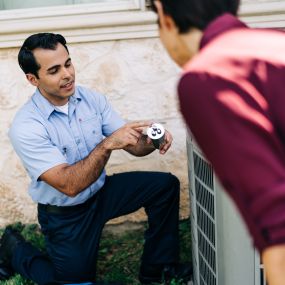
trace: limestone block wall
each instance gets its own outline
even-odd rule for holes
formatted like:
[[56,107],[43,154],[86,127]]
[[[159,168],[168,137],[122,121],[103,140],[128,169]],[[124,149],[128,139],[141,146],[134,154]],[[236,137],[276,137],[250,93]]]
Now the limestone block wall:
[[[98,22],[94,21],[95,17],[82,13],[71,18],[74,12],[68,10],[61,14],[53,10],[54,16],[48,16],[43,13],[37,18],[20,14],[9,20],[0,17],[2,32],[0,32],[0,205],[0,226],[19,220],[25,222],[36,222],[36,208],[27,193],[28,185],[30,180],[13,150],[7,136],[7,131],[16,112],[27,100],[34,90],[27,82],[17,63],[18,48],[4,48],[19,45],[24,37],[37,29],[41,30],[54,29],[71,39],[69,47],[71,55],[77,71],[77,83],[94,89],[106,95],[115,108],[127,120],[151,120],[159,122],[165,122],[165,127],[172,132],[174,139],[172,149],[163,157],[156,152],[144,158],[136,158],[122,151],[114,151],[106,169],[109,174],[117,172],[133,170],[155,170],[172,172],[177,175],[181,182],[181,218],[189,215],[188,199],[187,166],[185,142],[185,127],[180,115],[176,97],[176,85],[180,71],[169,58],[156,37],[157,30],[154,13],[151,17],[147,12],[130,12],[118,14],[116,20],[113,13],[97,14]],[[254,26],[284,28],[285,0],[242,0],[241,17],[250,25]],[[119,222],[124,220],[137,221],[146,219],[142,211],[112,222]],[[90,43],[77,43],[84,40]],[[34,28],[34,22],[39,25]]]
[[[109,174],[125,171],[138,170],[148,170],[172,172],[178,176],[181,182],[182,193],[181,206],[181,217],[188,217],[188,198],[187,169],[185,143],[185,128],[179,113],[176,97],[176,87],[177,77],[180,71],[171,61],[161,45],[158,39],[139,39],[131,40],[112,41],[69,45],[71,56],[77,72],[77,83],[93,89],[105,94],[115,108],[126,120],[152,120],[158,122],[165,122],[165,127],[175,136],[172,148],[167,154],[163,156],[156,152],[146,157],[136,158],[123,151],[114,151],[106,168]],[[30,86],[17,63],[18,48],[11,49],[0,49],[0,195],[0,226],[16,221],[31,222],[36,221],[36,209],[34,204],[28,196],[27,191],[30,180],[13,150],[7,136],[7,131],[16,112],[28,99],[34,91],[34,87]],[[137,221],[145,219],[145,214],[141,211],[112,222],[120,222],[124,220]]]

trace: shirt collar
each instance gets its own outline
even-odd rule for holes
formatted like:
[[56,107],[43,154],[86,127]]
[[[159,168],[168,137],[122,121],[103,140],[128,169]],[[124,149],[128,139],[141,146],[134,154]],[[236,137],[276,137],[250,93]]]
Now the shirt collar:
[[[33,101],[39,109],[46,119],[48,119],[55,109],[54,105],[49,102],[40,92],[37,88],[32,98]],[[77,87],[76,86],[74,94],[70,97],[69,102],[70,103],[74,105],[75,105],[82,99]]]
[[231,14],[227,13],[224,14],[218,17],[209,24],[204,31],[203,36],[201,40],[200,47],[200,49],[204,48],[208,43],[221,34],[229,30],[236,28],[247,28],[247,26],[246,25]]

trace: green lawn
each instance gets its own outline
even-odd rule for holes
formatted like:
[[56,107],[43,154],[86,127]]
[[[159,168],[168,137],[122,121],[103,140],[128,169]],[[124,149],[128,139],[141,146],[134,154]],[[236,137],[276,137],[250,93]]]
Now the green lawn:
[[[108,230],[104,230],[100,244],[98,262],[98,280],[102,280],[109,281],[113,280],[120,281],[125,284],[134,285],[140,284],[137,279],[140,257],[144,240],[143,239],[143,233],[146,226],[145,224],[139,229],[135,230],[125,231],[121,234],[113,234]],[[180,251],[181,261],[191,261],[190,220],[182,220],[179,227],[181,245],[180,246]],[[44,250],[44,239],[37,225],[27,225],[15,224],[14,226],[19,229],[24,237],[38,247]],[[1,285],[32,285],[36,283],[28,281],[17,275],[9,280],[0,282]],[[177,280],[173,280],[170,285],[177,285],[182,284]],[[1,233],[4,230],[0,230]]]

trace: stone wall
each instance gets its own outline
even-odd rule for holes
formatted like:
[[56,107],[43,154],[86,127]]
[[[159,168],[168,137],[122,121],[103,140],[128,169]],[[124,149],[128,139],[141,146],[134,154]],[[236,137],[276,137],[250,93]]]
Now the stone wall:
[[[127,120],[152,120],[158,122],[166,122],[165,127],[173,134],[174,138],[172,149],[164,156],[160,155],[156,152],[146,157],[136,158],[123,151],[114,151],[106,169],[109,174],[118,172],[134,170],[155,170],[171,172],[178,176],[182,184],[181,217],[188,217],[187,169],[185,143],[185,129],[178,110],[175,89],[179,70],[171,61],[161,45],[158,39],[141,39],[139,40],[128,40],[69,45],[71,56],[77,71],[77,83],[89,87],[106,95],[114,107]],[[26,80],[17,63],[17,55],[18,49],[0,49],[0,158],[0,226],[16,221],[31,222],[36,221],[36,211],[35,206],[27,194],[29,179],[18,158],[15,154],[8,140],[7,131],[15,113],[31,95],[34,89]],[[145,219],[145,214],[141,211],[134,214],[112,222],[120,222],[126,219],[130,221],[139,221]]]
[[[176,84],[180,70],[170,60],[157,38],[152,39],[140,39],[71,44],[69,45],[72,58],[77,71],[77,83],[89,87],[105,94],[113,105],[124,118],[130,120],[150,120],[166,123],[166,128],[172,132],[174,139],[172,148],[165,156],[161,156],[157,152],[143,158],[136,158],[122,151],[114,151],[107,167],[107,173],[112,173],[133,170],[155,170],[172,172],[178,176],[181,182],[182,193],[181,206],[181,217],[189,216],[187,165],[185,143],[185,127],[179,113],[176,97]],[[27,193],[29,180],[19,160],[12,149],[7,136],[7,131],[15,113],[33,93],[34,88],[28,84],[17,63],[17,49],[0,49],[0,226],[19,220],[25,222],[36,222],[36,209]],[[251,25],[258,26],[262,22],[262,27],[273,27],[284,28],[284,6],[285,0],[242,0],[243,4],[255,4],[253,9],[258,11],[257,17],[253,16],[251,11],[246,13],[245,21],[249,21]],[[146,218],[142,211],[112,222],[119,222],[125,219],[132,221],[139,221]],[[12,34],[14,39],[21,39],[22,35],[13,30]],[[83,30],[87,38],[90,31]],[[260,6],[267,7],[260,10]],[[130,27],[131,32],[134,27]],[[251,18],[255,19],[251,22]]]

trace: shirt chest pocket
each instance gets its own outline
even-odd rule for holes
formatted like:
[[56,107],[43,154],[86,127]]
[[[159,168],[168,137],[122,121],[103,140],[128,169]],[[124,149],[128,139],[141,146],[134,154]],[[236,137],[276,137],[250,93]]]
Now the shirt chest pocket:
[[78,148],[72,143],[68,143],[63,145],[59,147],[61,148],[60,149],[62,154],[65,158],[68,164],[73,164],[80,160],[80,155],[78,151]]
[[100,117],[96,115],[84,120],[81,121],[81,129],[89,152],[91,151],[95,148],[97,144],[101,142],[103,138],[102,131],[102,125]]

